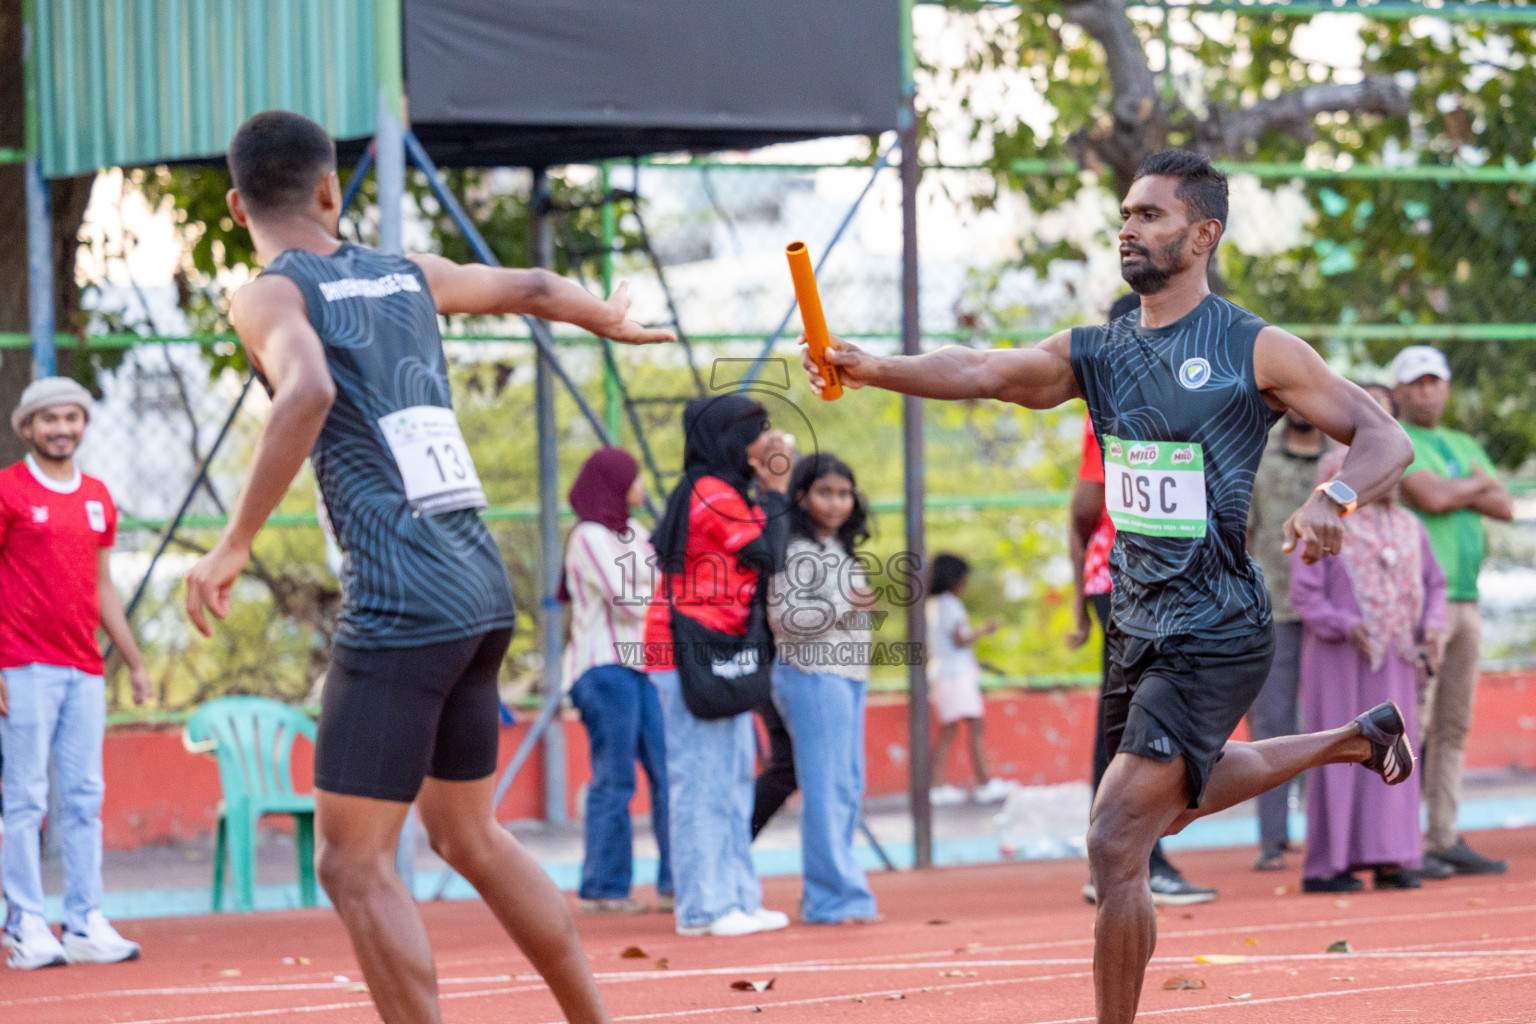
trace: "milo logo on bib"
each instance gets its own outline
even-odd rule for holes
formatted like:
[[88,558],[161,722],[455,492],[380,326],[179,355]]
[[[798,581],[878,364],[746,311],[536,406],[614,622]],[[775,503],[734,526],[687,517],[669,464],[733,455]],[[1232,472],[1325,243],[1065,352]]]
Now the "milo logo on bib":
[[1152,536],[1203,538],[1207,531],[1207,502],[1202,448],[1199,444],[1176,442],[1147,442],[1105,437],[1104,443],[1105,492],[1106,506],[1117,530]]

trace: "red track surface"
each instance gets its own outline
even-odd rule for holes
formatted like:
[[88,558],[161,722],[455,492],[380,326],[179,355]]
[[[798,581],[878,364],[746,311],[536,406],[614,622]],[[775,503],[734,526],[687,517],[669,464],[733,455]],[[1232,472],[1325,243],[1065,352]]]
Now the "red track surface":
[[[581,920],[581,931],[615,1018],[620,1021],[712,1021],[760,1010],[772,1021],[940,1021],[1036,1024],[1092,1021],[1091,956],[1092,911],[1079,899],[1086,868],[1081,861],[991,866],[874,877],[886,921],[864,927],[809,927],[738,939],[679,938],[669,916]],[[1184,855],[1178,861],[1191,877],[1222,888],[1216,904],[1161,913],[1158,957],[1149,969],[1140,1020],[1248,1024],[1399,1021],[1429,1024],[1534,1024],[1536,1015],[1536,829],[1480,834],[1477,847],[1514,862],[1507,877],[1434,883],[1419,892],[1367,892],[1346,898],[1298,895],[1298,873],[1257,875],[1247,869],[1252,851],[1233,850]],[[0,974],[0,1020],[10,1024],[231,1021],[376,1022],[343,931],[332,912],[318,911],[122,922],[122,931],[145,946],[140,963]],[[560,1019],[552,1000],[480,904],[460,902],[425,907],[437,957],[447,1022],[554,1022]],[[768,882],[766,903],[791,911],[799,894],[797,880]],[[1170,977],[1196,977],[1205,988],[1169,991],[1162,987]],[[762,993],[733,991],[731,982],[772,980],[773,988]],[[1195,955],[1243,956],[1240,963],[1197,963]],[[1351,943],[1353,954],[1324,953],[1339,938]],[[621,958],[629,945],[643,948],[645,959]]]

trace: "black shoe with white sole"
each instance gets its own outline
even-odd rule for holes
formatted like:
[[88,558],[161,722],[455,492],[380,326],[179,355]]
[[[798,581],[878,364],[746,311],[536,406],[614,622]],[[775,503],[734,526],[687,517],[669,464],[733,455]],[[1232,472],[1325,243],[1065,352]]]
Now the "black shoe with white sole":
[[1400,711],[1395,703],[1389,701],[1379,705],[1354,719],[1361,727],[1362,735],[1371,743],[1371,756],[1362,762],[1363,766],[1379,774],[1388,785],[1396,785],[1405,781],[1411,776],[1414,766],[1414,757],[1405,736],[1406,726]]

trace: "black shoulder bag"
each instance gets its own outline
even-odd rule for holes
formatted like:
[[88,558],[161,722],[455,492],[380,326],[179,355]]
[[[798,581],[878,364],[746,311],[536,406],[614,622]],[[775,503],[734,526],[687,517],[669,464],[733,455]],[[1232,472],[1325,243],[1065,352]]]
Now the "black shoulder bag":
[[767,491],[760,502],[766,517],[763,535],[741,550],[737,557],[760,563],[756,590],[750,607],[747,631],[741,636],[709,629],[679,609],[670,593],[670,577],[666,577],[675,663],[679,676],[682,696],[690,712],[700,719],[723,719],[754,710],[771,699],[771,676],[775,653],[774,641],[767,623],[766,603],[770,577],[782,567],[787,540],[787,499],[778,492]]

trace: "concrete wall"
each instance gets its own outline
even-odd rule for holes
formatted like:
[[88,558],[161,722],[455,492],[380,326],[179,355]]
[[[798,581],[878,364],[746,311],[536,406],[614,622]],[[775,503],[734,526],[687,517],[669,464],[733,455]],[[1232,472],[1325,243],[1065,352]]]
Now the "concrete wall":
[[[212,756],[187,753],[177,728],[125,727],[110,731],[104,751],[107,788],[104,810],[105,844],[110,849],[131,849],[147,844],[198,839],[211,833],[221,792]],[[1047,784],[1088,778],[1097,700],[1094,690],[1075,690],[993,693],[987,699],[986,748],[993,773],[1029,783]],[[1471,769],[1536,768],[1536,672],[1489,674],[1480,683],[1466,762]],[[908,755],[905,699],[894,695],[873,697],[868,712],[866,746],[869,795],[882,797],[906,791]],[[502,819],[542,817],[543,772],[537,756],[527,763],[500,810]],[[586,733],[572,713],[561,722],[565,731],[571,815],[576,813],[577,797],[590,779]],[[527,730],[526,722],[502,729],[501,764],[506,765]],[[294,773],[304,789],[312,775],[312,754],[302,740],[294,755]],[[957,744],[951,761],[950,780],[963,782],[971,777],[961,744]],[[632,809],[644,814],[650,805],[643,784]],[[1241,725],[1236,738],[1245,738],[1246,728]]]

